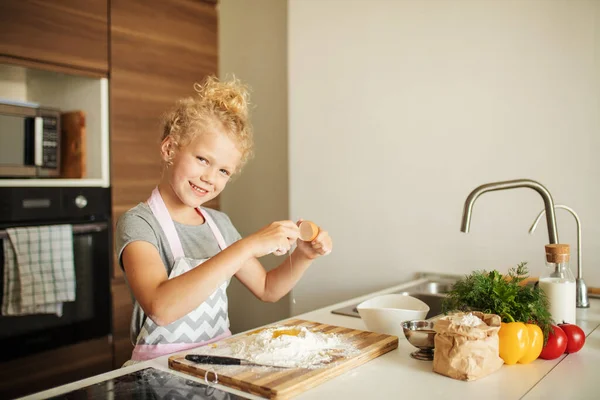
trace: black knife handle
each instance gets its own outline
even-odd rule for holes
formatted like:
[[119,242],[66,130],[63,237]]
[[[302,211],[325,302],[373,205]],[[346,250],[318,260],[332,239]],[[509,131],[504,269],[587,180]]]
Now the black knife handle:
[[201,364],[207,364],[228,365],[241,365],[241,359],[223,356],[205,355],[191,354],[187,354],[185,357],[186,360]]

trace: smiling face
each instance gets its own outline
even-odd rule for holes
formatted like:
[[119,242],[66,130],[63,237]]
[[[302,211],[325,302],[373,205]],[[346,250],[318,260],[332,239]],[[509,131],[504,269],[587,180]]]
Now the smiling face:
[[186,206],[195,208],[213,199],[222,192],[226,185],[241,163],[242,155],[235,142],[221,129],[213,127],[198,135],[186,146],[175,149],[169,138],[164,140],[161,148],[164,161],[171,160],[172,164],[166,169],[163,182],[168,184],[168,188],[163,185],[163,189],[169,189],[172,198],[171,206],[179,207]]

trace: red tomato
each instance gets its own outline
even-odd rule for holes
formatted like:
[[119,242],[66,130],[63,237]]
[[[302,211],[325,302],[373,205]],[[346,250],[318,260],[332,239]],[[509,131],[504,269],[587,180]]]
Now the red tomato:
[[580,350],[583,346],[585,342],[585,333],[581,328],[574,324],[559,324],[560,328],[564,331],[567,337],[567,346],[565,352],[568,353],[575,353]]
[[567,347],[567,337],[564,331],[558,326],[552,324],[552,330],[549,334],[549,336],[546,344],[543,348],[539,358],[550,360],[557,358],[564,353]]

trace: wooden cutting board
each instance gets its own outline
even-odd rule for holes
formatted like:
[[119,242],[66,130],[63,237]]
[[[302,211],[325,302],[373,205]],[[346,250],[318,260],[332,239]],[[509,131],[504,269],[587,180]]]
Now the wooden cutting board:
[[[212,382],[215,378],[214,372],[217,373],[218,383],[227,386],[263,397],[274,399],[285,399],[299,394],[328,380],[398,347],[398,337],[384,334],[358,330],[297,319],[293,319],[264,327],[265,330],[272,327],[291,326],[302,326],[313,332],[336,334],[347,343],[351,343],[357,349],[356,353],[349,356],[336,359],[327,365],[320,368],[311,369],[297,368],[280,369],[265,367],[241,366],[222,366],[199,364],[184,359],[186,353],[202,353],[201,348],[169,357],[169,368],[183,372]],[[249,335],[256,334],[258,330],[222,340],[210,346],[222,348],[233,345]]]

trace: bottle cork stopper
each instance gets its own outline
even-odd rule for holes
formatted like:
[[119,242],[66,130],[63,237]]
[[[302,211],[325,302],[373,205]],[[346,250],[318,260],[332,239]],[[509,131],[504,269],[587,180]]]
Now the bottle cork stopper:
[[304,241],[310,241],[314,240],[317,236],[319,232],[319,228],[317,225],[310,221],[302,221],[299,226],[300,232],[300,239]]
[[570,244],[550,244],[545,246],[546,254],[546,258],[547,262],[554,263],[562,263],[570,261]]

